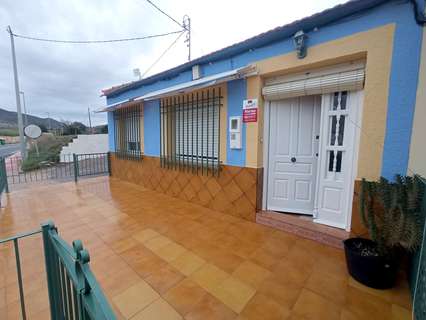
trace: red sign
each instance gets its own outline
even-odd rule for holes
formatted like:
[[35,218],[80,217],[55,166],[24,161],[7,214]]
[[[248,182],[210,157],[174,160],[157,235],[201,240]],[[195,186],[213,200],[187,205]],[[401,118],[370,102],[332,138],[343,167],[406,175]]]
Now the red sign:
[[258,109],[256,108],[251,108],[249,109],[243,109],[243,121],[244,123],[253,122],[257,122],[257,113]]

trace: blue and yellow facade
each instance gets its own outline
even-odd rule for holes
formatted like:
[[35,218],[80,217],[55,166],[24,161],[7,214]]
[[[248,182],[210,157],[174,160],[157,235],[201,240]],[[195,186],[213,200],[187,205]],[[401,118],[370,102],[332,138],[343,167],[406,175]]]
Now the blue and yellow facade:
[[[423,7],[421,1],[354,1],[253,38],[141,81],[105,91],[108,106],[126,99],[139,97],[148,93],[192,80],[192,66],[198,64],[204,77],[250,65],[255,67],[257,74],[219,84],[222,90],[223,104],[221,111],[220,152],[221,165],[226,173],[218,177],[193,178],[190,174],[182,178],[179,173],[167,171],[159,166],[160,146],[160,99],[140,102],[144,112],[141,125],[144,157],[140,162],[113,158],[113,175],[142,184],[153,189],[196,202],[202,205],[251,220],[255,220],[255,212],[261,208],[262,198],[262,180],[264,164],[263,128],[264,124],[264,99],[262,95],[263,81],[269,77],[307,71],[357,60],[365,61],[365,79],[356,178],[376,179],[381,176],[391,178],[396,174],[404,174],[414,170],[408,166],[414,162],[417,170],[424,170],[420,160],[424,152],[420,150],[422,120],[417,118],[422,112],[417,105],[423,91],[417,87],[426,73],[419,72],[422,54],[423,26],[413,8],[422,11]],[[232,116],[241,116],[243,99],[259,99],[258,121],[242,124],[242,148],[237,150],[229,148],[228,119]],[[298,59],[295,52],[292,36],[298,29],[303,29],[308,36],[308,55],[303,59]],[[114,151],[114,124],[112,112],[108,112],[110,151]],[[181,180],[180,190],[190,185],[195,189],[188,193],[170,191],[177,180]],[[170,186],[160,186],[160,182],[165,176]],[[191,185],[191,178],[197,180]],[[224,201],[216,197],[225,197]],[[413,122],[418,127],[413,129]],[[417,142],[413,146],[412,139]]]

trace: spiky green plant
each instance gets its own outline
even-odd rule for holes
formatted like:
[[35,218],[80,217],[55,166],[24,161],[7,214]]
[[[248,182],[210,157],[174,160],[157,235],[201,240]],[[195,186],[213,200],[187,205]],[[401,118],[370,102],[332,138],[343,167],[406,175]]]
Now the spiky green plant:
[[421,209],[422,201],[425,190],[425,185],[418,175],[413,177],[397,175],[393,183],[382,177],[379,181],[370,181],[362,180],[360,198],[360,210],[361,220],[368,230],[370,235],[371,239],[377,243],[379,253],[383,255],[391,254],[398,250],[402,249],[409,252],[413,252],[417,250],[421,242],[422,237],[421,222]]

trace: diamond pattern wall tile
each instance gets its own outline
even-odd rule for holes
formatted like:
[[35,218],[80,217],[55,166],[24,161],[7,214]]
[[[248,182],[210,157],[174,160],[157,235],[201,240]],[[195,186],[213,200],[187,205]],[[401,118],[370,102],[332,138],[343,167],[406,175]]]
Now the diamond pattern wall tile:
[[221,186],[218,183],[216,179],[215,179],[212,178],[207,181],[206,186],[211,195],[214,197],[222,190]]
[[145,187],[149,189],[153,190],[216,210],[234,216],[250,220],[255,221],[256,208],[260,208],[261,203],[262,177],[262,169],[246,168],[222,165],[219,177],[208,175],[201,175],[201,171],[197,174],[190,171],[173,170],[161,168],[159,158],[151,157],[145,157],[140,161],[136,161],[120,159],[112,156],[111,163],[112,175],[119,178]]
[[246,191],[254,185],[256,184],[256,179],[253,175],[255,174],[254,170],[241,170],[235,177],[235,181],[238,185],[242,191]]
[[220,190],[214,198],[210,205],[211,208],[215,210],[223,212],[227,210],[225,209],[230,205],[231,201],[228,200],[226,196],[226,193],[222,190]]
[[243,192],[240,187],[239,187],[235,181],[236,180],[231,180],[228,184],[223,187],[223,189],[227,198],[230,201],[228,202],[233,202],[239,198],[243,193]]

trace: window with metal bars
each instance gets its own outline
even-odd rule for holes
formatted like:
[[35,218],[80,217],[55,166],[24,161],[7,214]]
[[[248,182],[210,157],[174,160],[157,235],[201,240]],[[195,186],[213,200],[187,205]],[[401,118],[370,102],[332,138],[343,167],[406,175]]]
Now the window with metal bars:
[[140,159],[142,155],[141,148],[141,123],[142,109],[140,105],[119,109],[114,111],[115,133],[115,152],[118,158],[133,159]]
[[222,103],[221,88],[212,88],[193,93],[166,98],[162,98],[160,107],[161,147],[161,166],[165,168],[182,170],[204,175],[218,175],[220,166],[220,111]]

